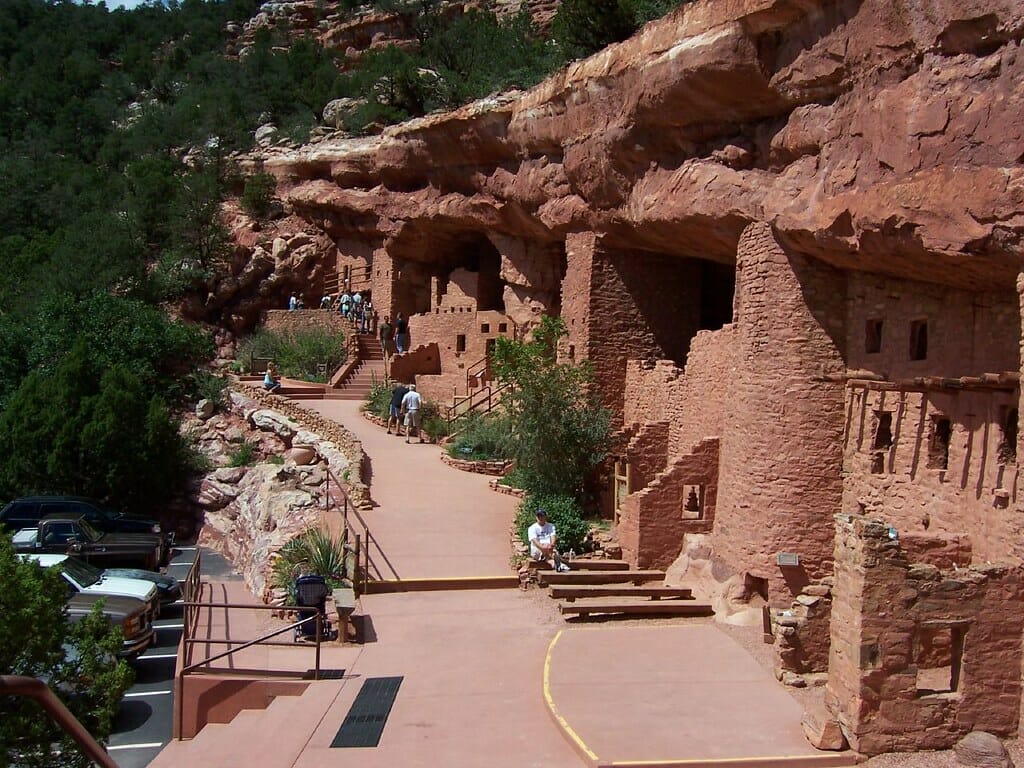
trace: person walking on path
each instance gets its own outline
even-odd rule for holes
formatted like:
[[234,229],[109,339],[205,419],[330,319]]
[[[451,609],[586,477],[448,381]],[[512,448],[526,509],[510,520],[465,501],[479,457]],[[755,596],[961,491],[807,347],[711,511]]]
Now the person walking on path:
[[420,415],[422,403],[422,398],[416,390],[416,384],[409,384],[409,390],[402,399],[401,410],[405,415],[406,438],[405,442],[410,444],[411,429],[415,427],[420,443],[424,443],[423,435],[420,423]]
[[547,514],[545,508],[537,508],[536,513],[536,522],[528,528],[527,536],[529,540],[531,558],[536,561],[550,562],[555,569],[560,572],[569,571],[569,567],[563,563],[557,548],[557,533],[554,525],[547,520]]
[[402,313],[400,312],[396,315],[394,337],[397,353],[402,355],[406,350],[408,342],[408,322]]
[[403,399],[410,390],[404,384],[400,383],[393,389],[389,409],[389,417],[387,425],[387,433],[391,434],[391,425],[394,421],[396,435],[401,435],[401,411]]

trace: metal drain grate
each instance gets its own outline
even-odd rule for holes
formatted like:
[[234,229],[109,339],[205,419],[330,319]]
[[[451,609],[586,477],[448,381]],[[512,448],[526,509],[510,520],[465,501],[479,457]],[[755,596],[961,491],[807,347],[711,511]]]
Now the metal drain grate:
[[331,744],[331,748],[352,747],[376,747],[378,743],[404,677],[392,677],[370,678],[365,680],[344,721]]
[[[337,680],[344,679],[345,671],[344,669],[321,669],[319,673],[319,680]],[[310,669],[303,674],[303,679],[308,680],[312,680],[316,679],[316,670]]]

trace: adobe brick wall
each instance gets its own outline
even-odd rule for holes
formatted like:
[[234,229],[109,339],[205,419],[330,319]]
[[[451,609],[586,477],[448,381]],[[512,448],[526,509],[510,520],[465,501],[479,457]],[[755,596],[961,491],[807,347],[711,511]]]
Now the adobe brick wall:
[[343,333],[347,336],[351,330],[351,325],[344,320],[338,313],[327,310],[309,309],[290,311],[286,310],[268,310],[265,315],[263,323],[263,328],[276,332],[291,332],[299,330],[303,331],[324,329],[334,333]]
[[729,325],[715,331],[699,331],[692,340],[684,371],[667,359],[654,362],[633,360],[627,362],[624,395],[624,421],[627,425],[652,421],[667,421],[669,425],[667,454],[674,455],[686,452],[703,439],[721,435],[725,410],[728,406],[728,394],[735,367],[735,326]]
[[[1014,735],[1018,727],[1021,692],[1021,640],[1024,629],[1024,613],[1020,609],[1023,573],[1020,566],[981,565],[945,572],[929,564],[910,564],[898,540],[890,540],[886,521],[842,514],[836,516],[835,563],[828,684],[825,704],[839,721],[852,749],[870,755],[885,752],[948,748],[970,730],[982,730],[1004,736]],[[960,658],[960,675],[955,691],[937,693],[919,683],[919,669]],[[945,642],[935,642],[944,635],[962,635],[962,654]]]
[[800,675],[825,673],[828,669],[830,650],[830,624],[832,612],[832,576],[805,586],[789,608],[774,621],[774,649],[776,653],[775,671],[777,677],[785,682],[789,679],[786,674]]
[[[842,301],[844,286],[842,272],[784,251],[774,238],[770,225],[759,223],[746,227],[738,247],[735,337],[735,373],[728,391],[722,438],[718,504],[712,540],[716,557],[732,570],[768,580],[770,603],[785,606],[807,583],[831,572],[833,526],[830,517],[842,507],[843,384],[827,380],[827,375],[837,376],[846,370],[837,343],[844,338]],[[799,554],[801,567],[781,569],[775,562],[780,551]]]
[[[616,536],[622,548],[623,559],[640,568],[667,568],[679,555],[685,533],[708,533],[714,524],[718,490],[719,460],[719,444],[717,439],[702,441],[691,453],[674,457],[668,468],[643,489],[628,496],[622,506]],[[699,518],[684,510],[688,487],[703,486],[703,507]]]
[[[1018,495],[1019,470],[1016,460],[1008,460],[1002,446],[1007,439],[1004,429],[1008,415],[1019,406],[1019,391],[1007,390],[878,391],[852,386],[847,389],[847,419],[844,467],[847,477],[844,487],[843,511],[850,514],[879,512],[903,531],[966,533],[973,540],[977,560],[1021,562],[1024,557],[1024,527]],[[908,281],[900,282],[851,273],[848,320],[851,369],[876,371],[890,380],[927,376],[957,377],[1019,370],[1020,308],[1015,294],[973,293]],[[910,360],[909,327],[912,320],[928,321],[927,357],[922,360]],[[945,469],[931,456],[937,419],[949,419],[951,430]],[[873,318],[883,320],[881,348],[877,354],[865,351],[866,323]],[[892,447],[882,449],[874,447],[880,413],[891,414]]]

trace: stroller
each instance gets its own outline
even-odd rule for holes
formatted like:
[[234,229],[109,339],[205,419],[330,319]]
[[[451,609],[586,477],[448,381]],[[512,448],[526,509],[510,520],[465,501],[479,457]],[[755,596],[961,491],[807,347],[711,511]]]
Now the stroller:
[[325,578],[319,575],[305,575],[298,578],[295,583],[296,603],[300,623],[295,629],[294,640],[315,640],[317,636],[317,614],[315,609],[319,609],[320,622],[319,635],[321,640],[327,640],[332,639],[329,624],[326,619],[326,599],[330,591]]

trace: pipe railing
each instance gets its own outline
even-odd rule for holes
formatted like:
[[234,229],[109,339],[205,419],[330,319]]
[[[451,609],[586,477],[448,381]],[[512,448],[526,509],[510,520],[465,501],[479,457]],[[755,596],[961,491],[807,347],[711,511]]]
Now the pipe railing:
[[353,529],[353,518],[360,529],[355,531],[356,573],[352,574],[352,583],[357,596],[365,594],[371,573],[375,572],[375,579],[383,579],[383,571],[375,558],[371,556],[371,548],[375,551],[395,579],[399,578],[397,571],[374,537],[365,520],[350,500],[345,486],[329,468],[326,474],[327,491],[325,496],[329,505],[334,498],[330,492],[330,483],[333,479],[341,497],[341,506],[346,538]]
[[76,742],[90,760],[102,768],[118,768],[117,764],[98,741],[89,733],[46,684],[41,680],[31,677],[8,675],[0,675],[0,695],[5,695],[30,698],[36,701],[44,708],[51,720],[55,723]]
[[510,385],[502,384],[498,386],[489,385],[471,392],[466,396],[454,398],[453,405],[447,408],[446,415],[449,438],[457,433],[454,424],[472,413],[488,413],[495,409],[500,402],[500,395],[507,390],[511,391]]

